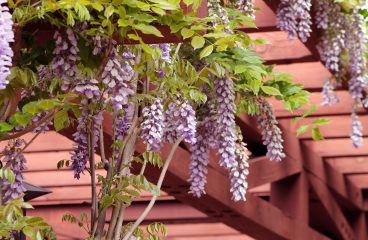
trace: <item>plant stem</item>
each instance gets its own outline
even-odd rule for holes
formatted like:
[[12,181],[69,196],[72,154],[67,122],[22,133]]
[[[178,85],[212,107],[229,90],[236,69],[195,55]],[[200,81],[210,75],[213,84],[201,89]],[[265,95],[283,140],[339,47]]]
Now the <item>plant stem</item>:
[[[157,200],[158,195],[154,195],[151,199],[149,203],[143,212],[140,216],[135,222],[128,232],[124,237],[123,240],[128,240],[134,232],[136,229],[142,222],[146,217],[154,205],[156,200]],[[167,171],[171,161],[173,157],[176,150],[183,138],[181,136],[174,144],[165,162],[157,184],[157,189],[161,189],[162,184]]]
[[92,197],[91,216],[91,224],[92,236],[93,236],[96,230],[97,225],[96,225],[97,205],[97,196],[96,189],[95,170],[95,166],[94,147],[94,136],[93,131],[94,123],[92,122],[90,126],[89,137],[89,151],[91,178],[91,191]]

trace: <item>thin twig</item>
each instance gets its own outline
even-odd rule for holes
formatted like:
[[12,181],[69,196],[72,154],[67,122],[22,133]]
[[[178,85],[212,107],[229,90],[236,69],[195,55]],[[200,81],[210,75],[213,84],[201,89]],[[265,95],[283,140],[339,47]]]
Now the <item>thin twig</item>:
[[[135,222],[128,232],[124,237],[123,240],[128,240],[134,232],[136,229],[142,222],[146,217],[154,205],[156,200],[157,200],[158,195],[154,195],[151,199],[149,203],[143,212],[140,216]],[[160,191],[165,176],[171,161],[173,157],[176,150],[183,138],[181,136],[175,143],[172,147],[172,148],[165,162],[161,173],[157,184],[157,187]]]
[[91,225],[92,235],[94,235],[97,226],[95,220],[96,222],[97,208],[97,196],[96,189],[95,170],[95,161],[93,145],[94,145],[94,136],[93,131],[94,123],[92,122],[90,126],[89,135],[89,142],[88,146],[90,147],[89,152],[91,177],[91,191],[92,197],[91,216]]
[[57,110],[52,111],[43,117],[40,121],[36,122],[31,125],[27,127],[23,130],[12,134],[8,134],[1,138],[1,140],[8,140],[17,138],[23,135],[32,131],[36,128],[43,124],[44,123],[52,119],[54,113],[55,113],[61,109],[57,109]]

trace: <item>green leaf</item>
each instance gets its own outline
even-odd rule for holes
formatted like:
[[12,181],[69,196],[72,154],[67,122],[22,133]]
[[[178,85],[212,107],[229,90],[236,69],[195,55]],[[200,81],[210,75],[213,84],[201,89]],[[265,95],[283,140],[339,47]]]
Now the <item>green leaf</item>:
[[311,123],[317,126],[322,126],[330,123],[331,121],[331,120],[323,118],[320,118],[315,120]]
[[28,226],[27,226],[23,228],[22,231],[26,236],[32,239],[35,239],[35,236],[36,234],[33,228]]
[[181,28],[181,34],[184,40],[185,39],[192,37],[195,32],[192,30],[187,28],[183,28],[182,30]]
[[234,73],[237,74],[245,72],[247,70],[247,66],[243,65],[236,65],[234,69]]
[[279,90],[273,87],[267,86],[261,86],[262,91],[268,95],[273,96],[282,96],[282,95]]
[[213,51],[214,50],[213,45],[210,45],[206,47],[201,51],[200,55],[200,59],[201,59],[210,55]]
[[158,37],[163,37],[163,35],[161,33],[156,27],[149,25],[141,23],[142,24],[137,24],[133,25],[134,28],[141,31],[141,32],[145,34],[149,34],[154,35]]
[[104,15],[107,19],[108,18],[114,13],[114,7],[110,5],[111,6],[108,6],[105,10]]
[[320,133],[320,129],[316,127],[317,128],[313,128],[312,131],[312,136],[313,140],[323,140],[324,138],[321,132]]
[[5,122],[0,122],[0,132],[6,132],[10,131],[15,127]]
[[309,128],[309,126],[307,125],[304,125],[300,126],[297,130],[297,136],[303,135]]
[[70,122],[67,110],[64,109],[60,111],[56,113],[55,112],[54,119],[54,127],[56,131],[59,131],[69,126]]
[[194,36],[191,41],[191,44],[194,49],[198,49],[203,47],[205,43],[205,39],[203,37],[199,36]]

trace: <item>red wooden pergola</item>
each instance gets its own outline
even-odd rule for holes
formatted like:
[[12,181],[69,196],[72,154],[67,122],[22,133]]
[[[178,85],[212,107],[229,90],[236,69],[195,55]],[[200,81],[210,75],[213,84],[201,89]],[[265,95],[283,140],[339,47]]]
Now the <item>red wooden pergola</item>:
[[[250,160],[249,191],[246,202],[235,203],[230,198],[228,173],[217,164],[218,160],[215,153],[211,154],[208,172],[207,195],[199,199],[191,197],[188,193],[188,171],[190,152],[185,146],[181,146],[177,151],[168,172],[163,188],[164,193],[147,222],[155,220],[171,223],[196,223],[221,222],[255,239],[272,240],[290,239],[294,240],[351,239],[367,240],[367,229],[366,212],[368,208],[368,148],[364,146],[358,150],[353,147],[350,138],[350,117],[353,101],[346,90],[340,89],[336,93],[340,98],[340,103],[331,107],[321,107],[303,122],[311,122],[320,116],[331,119],[331,124],[321,129],[325,139],[321,141],[313,141],[308,134],[296,137],[297,125],[291,120],[303,112],[303,109],[297,112],[291,113],[283,109],[282,105],[276,101],[272,103],[284,134],[286,157],[282,162],[272,162],[263,156],[255,157]],[[322,102],[321,90],[324,82],[330,75],[320,61],[316,46],[318,39],[318,32],[314,31],[308,42],[304,44],[297,40],[288,42],[286,33],[281,32],[275,27],[276,19],[275,13],[279,0],[259,0],[255,3],[261,10],[256,16],[257,29],[243,29],[253,37],[270,40],[271,44],[258,47],[257,51],[271,64],[276,64],[276,70],[292,73],[295,81],[304,85],[306,89],[312,92],[311,99],[314,104]],[[76,183],[67,171],[57,172],[58,179],[51,178],[56,161],[49,161],[50,157],[55,160],[64,158],[70,148],[70,141],[64,138],[58,138],[55,133],[49,133],[47,137],[28,149],[27,156],[30,170],[25,174],[27,181],[50,189],[54,193],[34,201],[39,206],[33,213],[47,216],[52,210],[54,217],[66,207],[74,213],[84,209],[88,206],[80,203],[89,201],[89,181],[85,177]],[[260,131],[254,127],[256,119],[243,115],[236,118],[250,149],[258,155],[263,149]],[[134,204],[127,216],[133,220],[142,210],[148,195]],[[111,125],[107,116],[105,123],[105,143],[109,144],[111,137]],[[160,173],[154,168],[148,168],[146,172],[150,180],[155,181]],[[136,146],[136,151],[145,151],[144,145],[140,143]],[[63,130],[62,134],[70,138],[72,130]],[[368,116],[361,116],[362,122],[368,122]],[[163,151],[163,155],[167,154],[168,145]],[[368,130],[364,130],[364,137],[368,136]],[[55,141],[50,143],[50,136]]]

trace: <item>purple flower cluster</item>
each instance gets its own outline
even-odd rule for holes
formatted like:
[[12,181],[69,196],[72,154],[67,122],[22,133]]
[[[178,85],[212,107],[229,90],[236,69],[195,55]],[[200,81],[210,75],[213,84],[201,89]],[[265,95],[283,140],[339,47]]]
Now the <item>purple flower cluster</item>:
[[228,169],[231,169],[237,165],[235,157],[235,104],[235,97],[233,87],[233,81],[229,78],[222,79],[215,79],[214,83],[215,87],[216,100],[217,114],[216,119],[217,117],[217,126],[215,134],[216,134],[218,142],[218,151],[220,158],[220,165]]
[[145,107],[142,112],[143,112],[143,116],[145,120],[143,121],[142,126],[142,137],[144,141],[148,146],[148,151],[158,151],[160,150],[163,133],[164,123],[164,118],[162,100],[158,97],[155,102],[150,106]]
[[351,136],[350,136],[354,147],[358,148],[362,145],[363,139],[363,127],[361,121],[360,121],[358,116],[354,110],[351,117],[352,119],[352,129]]
[[77,76],[77,61],[81,60],[78,55],[79,49],[77,45],[77,41],[76,37],[74,33],[71,29],[67,29],[66,34],[67,32],[67,40],[57,31],[54,35],[55,43],[56,45],[53,53],[54,57],[51,63],[51,66],[54,72],[54,76],[56,76],[62,79],[63,83],[61,87],[62,90],[65,91],[71,87],[71,83],[74,81]]
[[192,145],[196,142],[196,127],[197,123],[195,115],[195,112],[187,100],[182,103],[177,101],[170,103],[167,110],[164,115],[164,127],[165,125],[163,136],[164,141],[170,143],[174,143],[179,137],[183,137],[184,141]]
[[98,98],[101,94],[101,92],[98,86],[98,81],[94,79],[86,79],[76,84],[78,85],[74,87],[73,91],[83,96],[87,99],[91,100],[94,99],[98,99]]
[[302,42],[306,42],[309,37],[310,37],[312,21],[311,20],[310,10],[311,8],[311,0],[281,0],[280,4],[277,11],[277,27],[284,31],[288,33],[289,39],[294,39],[298,36]]
[[260,114],[258,119],[262,132],[263,143],[267,148],[267,155],[271,160],[276,161],[280,161],[287,156],[285,154],[283,151],[283,142],[282,133],[280,129],[277,125],[278,123],[272,109],[271,105],[265,101],[260,103]]
[[191,184],[189,192],[194,196],[198,198],[205,194],[205,186],[207,182],[207,166],[209,162],[209,145],[207,140],[205,136],[205,132],[206,130],[203,125],[197,127],[197,139],[196,143],[191,146],[191,159],[189,167],[190,176],[188,180]]
[[5,88],[9,82],[7,79],[10,73],[10,68],[12,65],[13,50],[10,46],[10,42],[14,42],[13,24],[12,17],[7,6],[3,6],[8,2],[5,0],[0,0],[0,57],[0,90]]
[[247,177],[249,174],[249,162],[248,164],[249,156],[249,152],[247,148],[245,143],[243,142],[243,138],[240,131],[238,132],[237,142],[235,146],[235,150],[237,165],[230,169],[230,182],[231,186],[230,191],[233,194],[232,199],[235,201],[246,201],[246,194],[248,187]]
[[255,18],[254,12],[255,14],[254,5],[254,0],[237,0],[235,4],[237,9],[251,17]]
[[333,72],[339,72],[340,68],[340,56],[342,51],[346,46],[346,34],[347,18],[346,14],[340,12],[340,6],[337,4],[332,4],[329,9],[328,14],[328,22],[329,26],[328,26],[331,30],[324,31],[322,35],[319,43],[317,47],[321,57],[321,60],[324,62],[327,69]]
[[161,56],[161,60],[169,64],[173,63],[172,62],[171,55],[170,57],[171,48],[170,44],[166,43],[162,43],[164,44],[158,44],[158,45],[162,52]]
[[224,28],[225,32],[231,32],[231,31],[229,27],[230,22],[228,16],[227,12],[221,5],[221,1],[219,0],[208,0],[207,3],[208,12],[208,16],[214,19],[212,22],[213,27],[215,27],[219,25],[222,25]]
[[331,6],[332,5],[330,0],[320,0],[315,2],[315,20],[317,28],[322,29],[327,29],[329,25],[329,13]]
[[26,169],[25,165],[26,161],[22,152],[20,154],[21,148],[25,143],[24,140],[16,139],[18,140],[12,140],[8,141],[8,145],[3,149],[2,153],[3,157],[2,161],[5,165],[5,166],[13,171],[15,175],[15,180],[13,184],[5,180],[3,182],[3,197],[5,202],[8,202],[16,198],[25,192],[26,190],[23,185],[24,178],[22,172]]
[[[103,116],[102,111],[96,113],[92,113],[88,110],[88,106],[90,102],[101,97],[101,93],[97,86],[97,80],[90,80],[86,79],[86,80],[76,86],[74,90],[79,93],[86,98],[81,99],[81,114],[78,120],[77,131],[73,135],[74,141],[73,150],[71,153],[71,159],[72,161],[71,168],[74,172],[74,177],[78,179],[80,178],[80,174],[84,172],[85,168],[90,156],[90,152],[88,148],[88,143],[89,141],[88,136],[93,133],[94,139],[92,146],[91,145],[93,154],[98,141],[100,130],[101,125],[103,120]],[[89,129],[92,129],[93,132],[89,134]]]
[[356,11],[352,12],[352,17],[349,30],[349,34],[347,34],[347,46],[349,53],[349,65],[351,74],[351,78],[349,82],[349,89],[352,96],[355,100],[361,100],[363,97],[363,92],[364,88],[368,86],[368,78],[366,70],[367,63],[366,54],[366,50],[367,39],[364,28],[365,23],[363,17]]
[[323,106],[331,106],[336,104],[339,103],[340,99],[338,97],[335,93],[334,91],[334,87],[331,82],[331,79],[327,79],[323,87],[322,93],[323,101],[321,104]]
[[107,92],[109,96],[112,107],[117,111],[122,110],[128,105],[129,99],[134,93],[134,89],[131,85],[132,80],[135,73],[132,67],[134,63],[133,58],[135,57],[130,53],[124,53],[123,56],[120,55],[117,48],[115,46],[112,51],[110,59],[108,61],[102,74],[103,83],[107,86],[108,91]]

